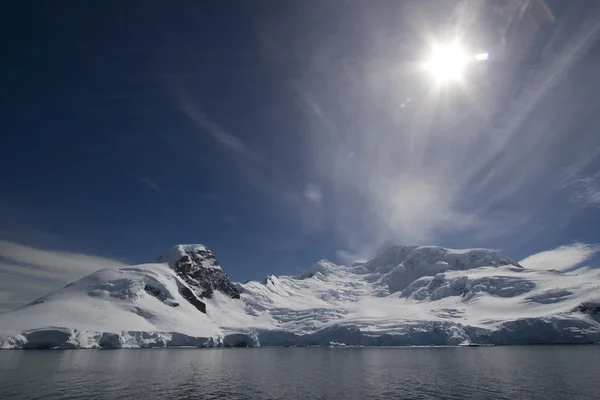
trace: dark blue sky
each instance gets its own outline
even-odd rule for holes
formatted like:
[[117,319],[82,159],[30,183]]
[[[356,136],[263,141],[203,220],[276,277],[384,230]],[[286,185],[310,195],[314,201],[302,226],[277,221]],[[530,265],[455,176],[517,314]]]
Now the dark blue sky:
[[[437,1],[374,1],[197,1],[13,2],[2,6],[0,29],[2,40],[0,131],[2,136],[0,218],[0,234],[5,239],[40,248],[93,254],[132,263],[151,262],[166,248],[177,243],[203,243],[213,249],[229,274],[236,280],[260,278],[269,273],[293,273],[323,257],[343,261],[368,256],[389,244],[437,244],[453,247],[491,246],[516,259],[567,243],[600,243],[599,110],[597,96],[600,88],[599,1],[534,2],[524,11],[509,1],[505,7],[465,7],[463,2]],[[428,53],[430,40],[444,41],[457,35],[474,50],[490,52],[490,60],[465,72],[462,82],[440,88],[418,66]]]

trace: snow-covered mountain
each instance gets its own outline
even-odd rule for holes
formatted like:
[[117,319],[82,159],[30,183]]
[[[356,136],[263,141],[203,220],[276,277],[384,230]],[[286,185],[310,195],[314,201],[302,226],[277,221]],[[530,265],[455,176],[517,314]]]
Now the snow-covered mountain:
[[155,263],[126,268],[100,270],[12,312],[0,315],[0,348],[116,348],[120,347],[306,345],[424,345],[558,343],[584,343],[600,341],[600,270],[581,269],[567,274],[551,270],[530,270],[492,250],[482,249],[454,250],[431,246],[394,246],[369,262],[340,267],[324,259],[297,276],[268,276],[261,282],[234,283],[225,274],[211,251],[203,245],[179,245],[171,248]]

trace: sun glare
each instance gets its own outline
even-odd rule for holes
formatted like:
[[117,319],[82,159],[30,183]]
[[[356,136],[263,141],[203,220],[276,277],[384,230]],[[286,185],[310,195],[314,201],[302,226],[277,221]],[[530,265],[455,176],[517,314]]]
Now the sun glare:
[[475,59],[478,61],[487,61],[489,58],[489,53],[485,52],[484,53],[480,53],[475,55]]
[[427,68],[437,81],[444,81],[457,80],[461,78],[469,60],[464,51],[458,43],[452,43],[447,45],[439,45],[434,48],[427,64]]

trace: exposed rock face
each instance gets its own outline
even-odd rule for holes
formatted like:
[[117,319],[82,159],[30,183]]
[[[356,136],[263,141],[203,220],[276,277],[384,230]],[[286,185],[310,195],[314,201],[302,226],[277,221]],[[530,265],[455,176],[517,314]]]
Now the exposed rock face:
[[588,301],[589,302],[584,302],[579,305],[576,309],[576,311],[578,311],[582,313],[597,316],[595,315],[600,315],[600,302],[596,302]]
[[183,278],[189,285],[198,289],[201,298],[212,298],[214,290],[218,290],[234,299],[240,299],[240,291],[229,278],[221,269],[211,268],[200,268],[196,269],[193,261],[190,262],[190,257],[183,257],[177,264],[175,269],[179,276]]
[[168,296],[159,289],[151,285],[147,284],[146,284],[144,288],[145,291],[151,295],[155,297],[169,305],[173,307],[178,307],[179,303],[172,301],[168,301]]
[[[223,271],[217,262],[214,254],[206,247],[202,245],[178,245],[172,247],[162,256],[158,258],[158,263],[167,263],[189,287],[183,286],[179,288],[180,294],[191,304],[201,312],[206,313],[206,303],[200,299],[208,299],[212,298],[215,291],[219,291],[234,299],[240,299],[240,286],[233,283]],[[146,286],[146,291],[155,297],[160,298],[161,294],[159,289]]]
[[29,348],[137,348],[181,346],[187,347],[316,346],[371,346],[576,343],[600,343],[600,269],[588,268],[563,273],[522,266],[493,250],[483,249],[452,250],[431,246],[397,246],[368,262],[342,266],[322,260],[298,276],[268,276],[263,282],[251,281],[243,285],[231,282],[221,269],[211,251],[202,245],[180,245],[173,247],[155,263],[117,269],[105,268],[84,277],[17,310],[0,315],[0,349]]
[[161,290],[153,286],[147,284],[144,288],[145,291],[153,296],[158,298],[159,300],[163,301],[167,299],[167,296],[160,291]]
[[191,290],[186,287],[181,287],[180,292],[183,297],[200,311],[203,313],[206,313],[206,304],[200,300],[193,294]]
[[[158,262],[167,262],[185,282],[193,288],[199,298],[212,298],[214,291],[218,290],[234,299],[240,299],[240,290],[229,278],[223,271],[217,262],[213,252],[204,246],[196,245],[180,245],[172,248],[163,256],[159,258]],[[185,298],[186,295],[182,292]]]

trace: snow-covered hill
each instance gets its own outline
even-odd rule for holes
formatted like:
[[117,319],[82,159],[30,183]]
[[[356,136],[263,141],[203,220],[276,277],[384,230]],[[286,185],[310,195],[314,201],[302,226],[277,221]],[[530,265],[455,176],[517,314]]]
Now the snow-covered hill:
[[324,259],[297,276],[269,276],[261,282],[232,283],[219,265],[213,253],[203,245],[178,245],[168,250],[156,263],[126,268],[100,270],[13,312],[0,315],[0,348],[92,348],[186,346],[328,345],[332,343],[350,345],[452,345],[474,343],[512,344],[531,343],[583,343],[600,341],[600,270],[581,269],[567,274],[551,270],[529,270],[495,251],[484,249],[452,250],[430,246],[401,246],[391,248],[369,262],[340,267]]

